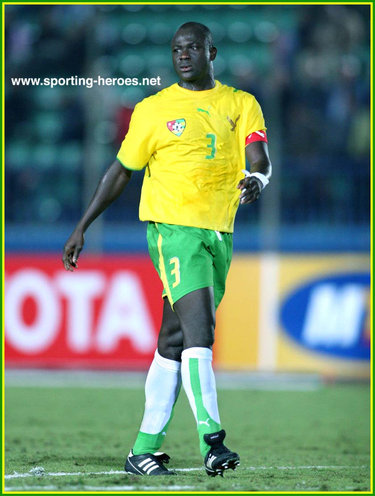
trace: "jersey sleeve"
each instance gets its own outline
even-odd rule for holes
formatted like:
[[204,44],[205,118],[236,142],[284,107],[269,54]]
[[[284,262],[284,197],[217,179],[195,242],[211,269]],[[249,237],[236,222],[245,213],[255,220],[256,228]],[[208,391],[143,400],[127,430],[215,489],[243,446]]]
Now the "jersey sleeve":
[[244,103],[245,109],[245,117],[244,123],[245,129],[244,129],[246,137],[257,131],[266,131],[265,123],[261,107],[255,97],[249,94]]
[[155,139],[156,134],[153,129],[152,121],[150,118],[150,112],[147,113],[146,106],[141,102],[135,106],[130,122],[128,132],[125,137],[118,152],[117,157],[121,164],[128,169],[135,170],[142,170],[147,164],[155,149]]

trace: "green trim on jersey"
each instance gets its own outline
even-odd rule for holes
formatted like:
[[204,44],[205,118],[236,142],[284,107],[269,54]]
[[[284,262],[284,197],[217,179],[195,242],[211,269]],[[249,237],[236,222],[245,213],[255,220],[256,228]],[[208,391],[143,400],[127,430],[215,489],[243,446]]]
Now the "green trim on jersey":
[[[125,168],[132,171],[138,171],[141,170],[136,168],[132,168],[129,166],[124,164],[119,157],[120,156],[116,156],[116,158],[124,168]],[[144,167],[146,167],[147,164],[146,163]]]

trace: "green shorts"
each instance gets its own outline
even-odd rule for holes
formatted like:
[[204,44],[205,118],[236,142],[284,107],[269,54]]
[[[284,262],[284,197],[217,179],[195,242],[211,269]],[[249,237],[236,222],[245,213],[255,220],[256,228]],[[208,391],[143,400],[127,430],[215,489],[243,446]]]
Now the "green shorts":
[[173,225],[150,222],[147,229],[147,238],[150,256],[164,286],[163,297],[167,296],[172,306],[178,299],[195,290],[206,287],[213,287],[214,291],[215,306],[217,308],[224,294],[227,274],[231,263],[233,242],[231,233],[221,233],[216,231],[186,226]]

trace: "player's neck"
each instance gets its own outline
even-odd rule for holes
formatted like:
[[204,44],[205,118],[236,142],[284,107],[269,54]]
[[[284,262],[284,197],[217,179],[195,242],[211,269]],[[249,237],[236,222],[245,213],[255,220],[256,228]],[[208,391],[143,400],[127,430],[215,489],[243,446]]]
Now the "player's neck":
[[215,82],[214,75],[212,74],[208,74],[205,78],[201,80],[191,81],[186,81],[180,80],[178,84],[179,84],[180,87],[193,91],[202,91],[211,89],[215,87]]

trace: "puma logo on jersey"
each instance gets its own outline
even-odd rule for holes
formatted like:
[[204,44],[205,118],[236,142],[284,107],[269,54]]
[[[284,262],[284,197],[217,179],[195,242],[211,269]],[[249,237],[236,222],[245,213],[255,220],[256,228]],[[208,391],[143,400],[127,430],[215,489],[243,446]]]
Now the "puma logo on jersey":
[[200,421],[199,422],[198,421],[199,425],[203,424],[208,426],[209,428],[209,420],[211,419],[207,418],[206,421]]
[[228,121],[231,125],[231,131],[234,131],[236,127],[237,123],[238,119],[239,121],[240,115],[240,113],[235,120],[233,123],[233,121],[228,115],[227,118]]
[[186,126],[186,122],[185,119],[177,119],[175,120],[169,121],[167,122],[167,126],[169,130],[170,131],[177,136],[181,136],[181,135],[184,131]]
[[[207,113],[210,117],[210,115],[209,111],[201,108],[197,108],[197,109],[198,112],[202,112]],[[211,106],[207,107],[210,108],[210,107]]]

